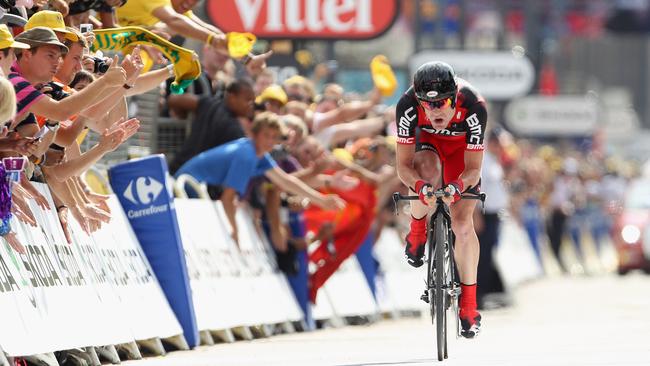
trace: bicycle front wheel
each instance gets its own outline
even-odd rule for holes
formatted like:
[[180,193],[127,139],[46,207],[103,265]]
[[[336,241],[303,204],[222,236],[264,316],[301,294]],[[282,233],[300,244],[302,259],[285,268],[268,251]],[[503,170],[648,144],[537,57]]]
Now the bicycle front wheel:
[[447,244],[447,230],[445,220],[441,214],[435,218],[435,252],[434,256],[435,264],[435,301],[437,344],[438,360],[441,361],[447,357],[447,320],[446,318],[447,298],[445,268],[445,247]]

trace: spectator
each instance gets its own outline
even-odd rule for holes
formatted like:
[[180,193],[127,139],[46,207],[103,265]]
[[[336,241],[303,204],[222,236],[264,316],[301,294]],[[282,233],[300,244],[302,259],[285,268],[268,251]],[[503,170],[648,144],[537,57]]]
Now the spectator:
[[121,26],[138,26],[148,28],[154,28],[173,35],[177,34],[187,38],[193,39],[212,47],[226,49],[226,38],[222,31],[215,27],[203,21],[190,10],[199,2],[196,0],[129,0],[123,6],[119,7],[116,11],[118,22]]
[[4,123],[11,120],[15,114],[16,108],[16,97],[14,92],[13,87],[9,81],[3,77],[0,77],[0,123],[2,123],[4,129]]
[[252,137],[238,139],[206,151],[191,159],[181,166],[176,175],[188,174],[200,181],[219,186],[223,189],[220,199],[223,203],[226,214],[233,230],[233,240],[238,241],[235,217],[235,200],[237,195],[243,195],[251,178],[260,175],[264,175],[279,187],[292,193],[310,198],[312,202],[326,209],[341,209],[344,205],[337,196],[325,196],[315,191],[299,180],[280,169],[268,153],[272,150],[273,146],[280,141],[282,127],[278,118],[275,114],[268,112],[258,114],[251,128]]
[[45,98],[45,95],[33,86],[50,82],[57,72],[61,56],[69,50],[63,43],[59,42],[53,31],[47,28],[37,27],[23,33],[16,39],[30,45],[30,49],[23,50],[18,56],[18,60],[9,76],[17,95],[21,95],[18,101],[16,124],[24,123],[31,124],[29,117],[34,113],[56,121],[65,120],[96,102],[106,89],[124,85],[126,81],[126,73],[122,68],[115,65],[101,78],[84,90],[60,101],[56,101],[50,98]]
[[256,95],[260,95],[266,88],[274,84],[275,84],[275,76],[270,70],[266,69],[256,76],[255,82],[254,89]]
[[[193,82],[192,87],[185,90],[183,94],[193,94],[199,96],[212,96],[223,97],[227,83],[218,78],[219,73],[225,69],[227,64],[230,59],[226,51],[221,49],[217,49],[208,46],[204,46],[201,58],[202,71],[199,77]],[[181,119],[187,118],[190,111],[183,107],[175,104],[169,104],[169,98],[172,94],[170,89],[171,81],[168,80],[165,91],[166,103],[162,112],[162,116],[169,116]]]
[[48,10],[42,10],[31,16],[25,25],[25,30],[30,30],[39,27],[48,28],[61,35],[60,39],[62,42],[65,37],[75,42],[79,41],[78,36],[78,32],[71,31],[70,29],[66,28],[62,14],[60,12]]
[[69,86],[74,89],[78,91],[82,90],[95,80],[93,74],[88,72],[84,70],[79,70],[75,75],[72,81]]
[[15,54],[14,49],[28,49],[31,47],[29,45],[24,43],[18,42],[14,40],[11,33],[6,25],[2,24],[0,26],[0,70],[5,77],[9,75],[11,66],[15,62],[16,58]]
[[552,250],[563,272],[567,272],[567,268],[562,260],[560,256],[560,248],[567,230],[567,223],[573,214],[575,207],[573,202],[573,198],[578,184],[576,176],[578,171],[577,161],[573,158],[569,158],[563,162],[563,169],[554,180],[553,187],[550,199],[551,213],[549,218],[547,231]]
[[265,111],[268,111],[277,114],[282,114],[284,107],[287,102],[287,96],[283,89],[278,85],[273,84],[267,87],[256,99],[256,104],[261,105]]
[[484,209],[475,211],[475,219],[477,233],[481,248],[478,267],[479,286],[477,288],[477,301],[479,309],[483,308],[504,305],[494,296],[503,295],[505,288],[493,256],[494,250],[499,243],[501,226],[501,216],[509,206],[509,196],[504,186],[504,171],[499,160],[502,153],[502,147],[499,140],[500,136],[504,132],[497,126],[488,134],[487,148],[483,160],[481,179],[481,190],[487,194]]
[[170,107],[181,108],[194,112],[195,117],[191,126],[191,131],[183,146],[170,165],[170,170],[173,174],[188,160],[202,152],[245,136],[245,130],[239,119],[251,117],[253,111],[254,95],[252,86],[249,81],[242,79],[229,84],[223,98],[208,96],[199,96],[187,94],[181,95],[171,95],[169,99]]

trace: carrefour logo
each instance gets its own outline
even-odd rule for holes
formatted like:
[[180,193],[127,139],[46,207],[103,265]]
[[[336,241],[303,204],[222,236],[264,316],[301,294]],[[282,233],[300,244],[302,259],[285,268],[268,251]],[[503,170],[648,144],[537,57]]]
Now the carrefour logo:
[[149,204],[157,199],[164,187],[160,182],[151,177],[140,177],[131,181],[130,181],[123,195],[128,200],[134,204]]
[[168,210],[168,203],[156,206],[152,205],[156,200],[164,189],[164,185],[160,182],[153,178],[148,176],[143,176],[130,181],[123,193],[124,198],[135,205],[145,206],[149,205],[148,207],[136,210],[128,210],[127,215],[130,218],[137,218],[154,214],[165,212]]

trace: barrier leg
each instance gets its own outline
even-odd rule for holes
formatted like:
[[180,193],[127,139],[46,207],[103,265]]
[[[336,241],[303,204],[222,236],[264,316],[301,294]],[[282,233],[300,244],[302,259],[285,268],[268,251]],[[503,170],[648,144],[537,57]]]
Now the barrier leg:
[[171,350],[189,350],[190,348],[185,338],[182,334],[181,334],[174,336],[163,339],[164,345],[169,345],[168,349]]
[[357,249],[356,256],[362,271],[367,281],[373,296],[376,300],[376,287],[375,278],[377,273],[378,263],[373,255],[373,247],[375,240],[372,230],[366,236],[361,246]]
[[40,366],[59,366],[59,364],[54,354],[55,353],[47,353],[43,354],[39,354],[22,357],[26,360],[32,364]]
[[5,355],[4,351],[0,348],[0,366],[9,366],[13,365],[13,363],[9,363],[9,361],[5,356]]
[[127,343],[119,344],[115,346],[119,356],[121,360],[139,360],[143,358],[141,353],[135,341]]
[[231,343],[235,342],[235,337],[233,333],[230,329],[223,329],[225,330],[221,330],[211,331],[213,339],[218,339],[223,342],[226,343]]
[[210,332],[206,330],[204,330],[199,332],[200,342],[201,345],[206,345],[210,346],[215,344],[215,342]]
[[267,338],[273,335],[273,330],[271,326],[269,325],[263,324],[265,325],[260,325],[251,327],[251,330],[253,334],[256,338]]
[[296,328],[294,327],[293,323],[292,323],[288,321],[281,323],[280,326],[284,334],[285,333],[294,333],[296,332]]
[[312,320],[312,326],[308,326],[306,321],[304,319],[300,321],[293,322],[292,325],[296,331],[300,332],[304,332],[309,331],[315,329],[315,323],[314,325]]
[[95,347],[95,350],[101,362],[103,360],[112,364],[120,364],[120,360],[119,355],[114,345],[109,345],[105,346]]
[[137,344],[141,347],[144,352],[143,353],[151,354],[157,356],[162,356],[166,354],[166,352],[160,339],[161,338],[156,338],[158,337],[149,339],[137,341]]
[[232,329],[233,332],[236,337],[240,339],[247,340],[253,340],[254,338],[253,334],[249,328],[250,327],[243,326],[239,326],[241,327],[236,327]]

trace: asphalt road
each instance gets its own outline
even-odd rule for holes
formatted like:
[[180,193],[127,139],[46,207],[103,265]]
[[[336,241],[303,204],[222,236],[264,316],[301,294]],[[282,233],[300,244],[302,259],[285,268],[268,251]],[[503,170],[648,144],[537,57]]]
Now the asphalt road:
[[[443,364],[480,366],[493,365],[539,366],[560,365],[650,365],[650,323],[648,317],[650,310],[650,276],[632,274],[625,277],[608,276],[556,277],[522,285],[514,294],[515,306],[504,310],[487,311],[483,313],[483,332],[476,340],[452,339],[449,346],[450,358]],[[199,348],[192,351],[170,353],[166,356],[121,363],[130,366],[226,365],[231,366],[259,365],[272,366],[318,366],[322,365],[347,366],[429,365],[437,364],[434,329],[428,318],[408,319],[382,321],[369,326],[355,326],[278,336],[248,342],[244,341]]]

